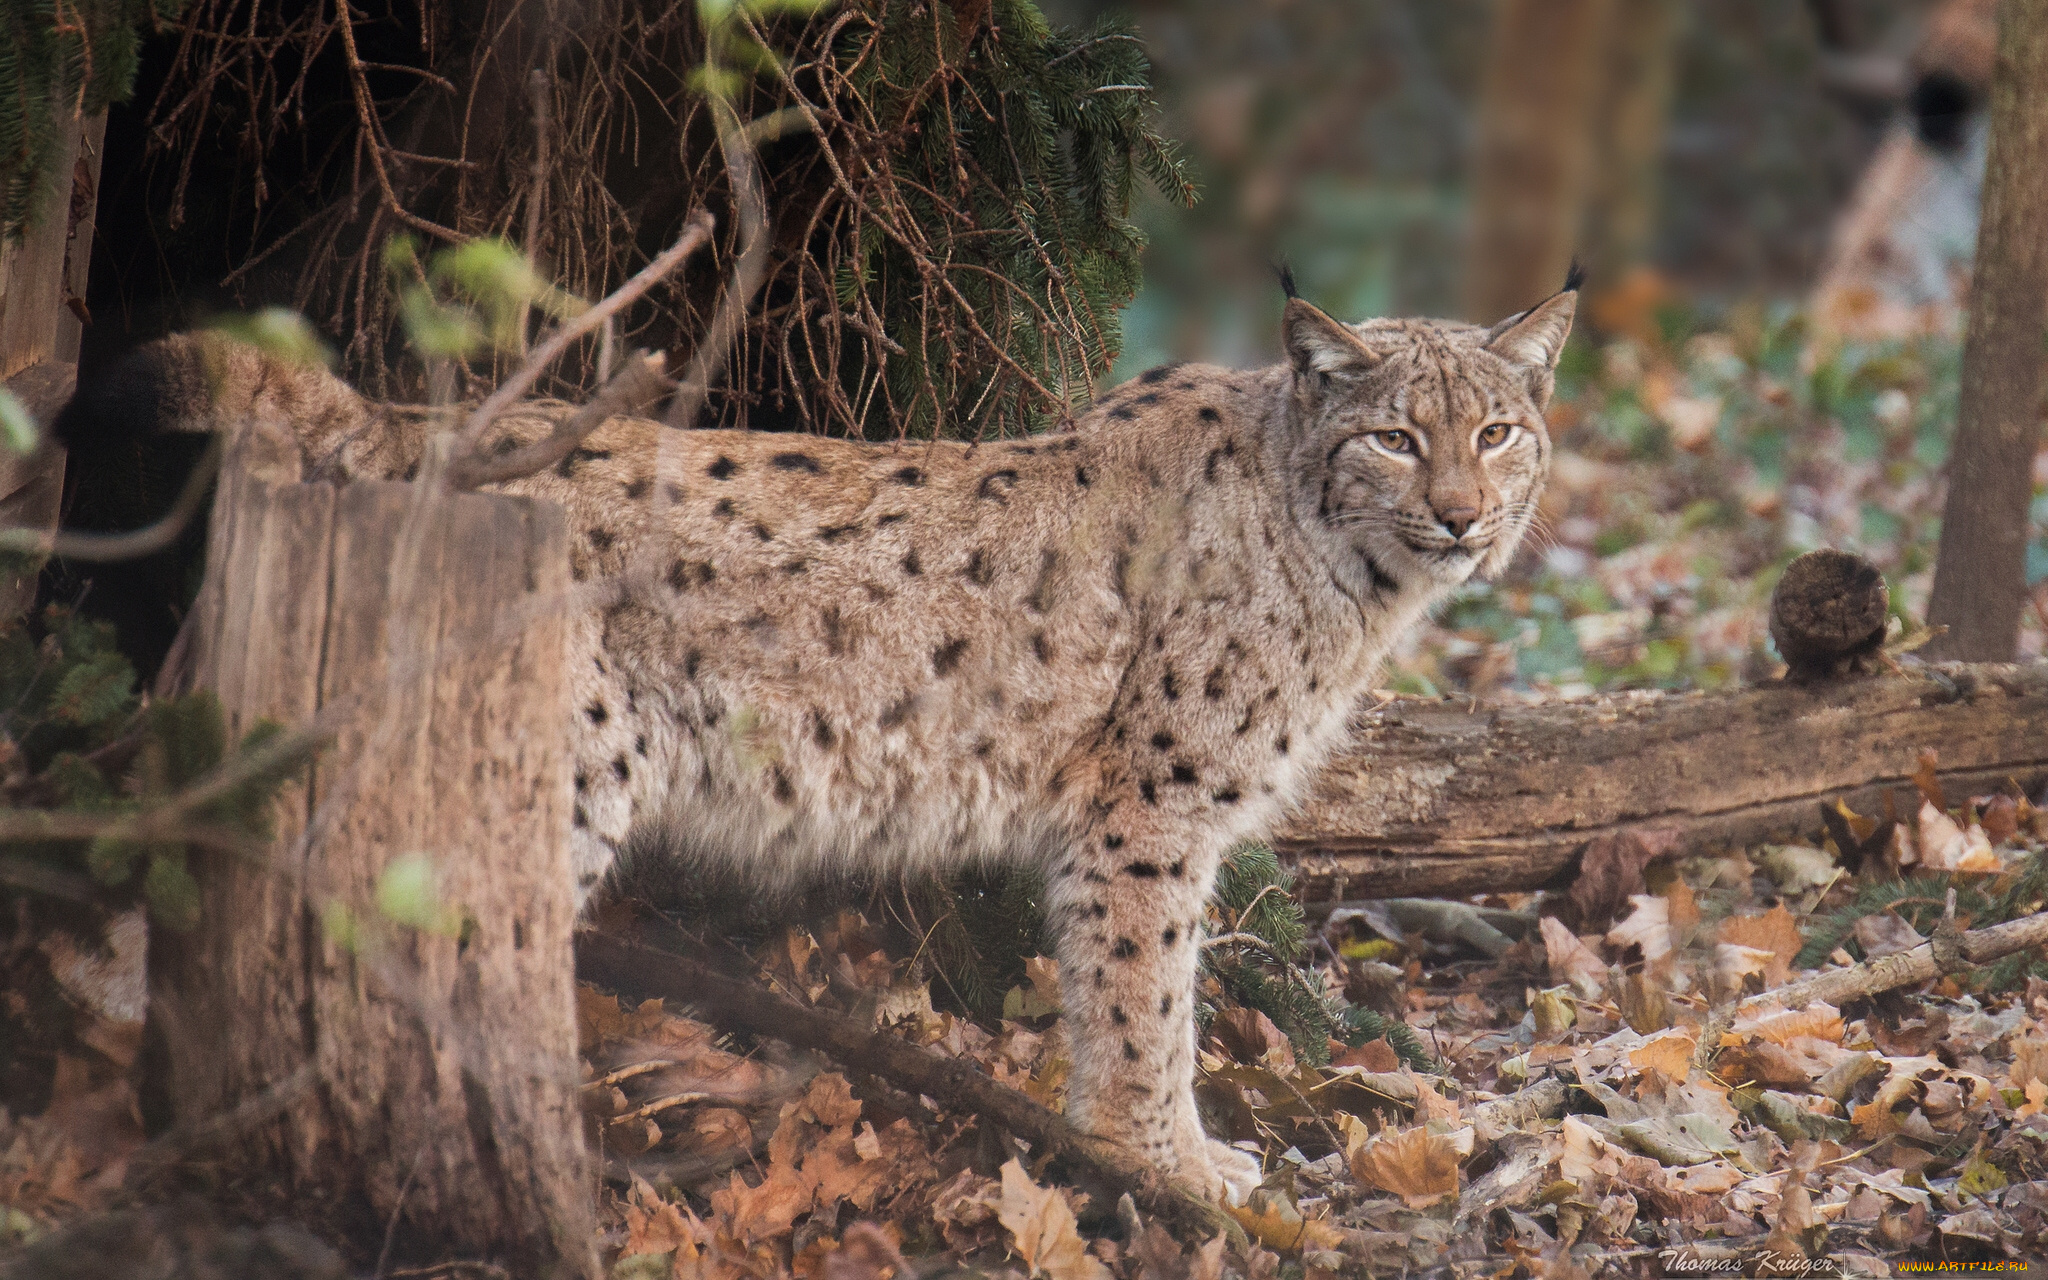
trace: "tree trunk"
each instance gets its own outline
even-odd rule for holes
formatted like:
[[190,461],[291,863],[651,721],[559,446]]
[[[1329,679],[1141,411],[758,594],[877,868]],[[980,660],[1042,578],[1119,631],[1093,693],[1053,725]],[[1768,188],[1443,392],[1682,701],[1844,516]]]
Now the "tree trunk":
[[1581,236],[1592,176],[1595,133],[1593,115],[1606,83],[1608,28],[1617,0],[1499,0],[1484,74],[1473,169],[1471,244],[1465,289],[1467,316],[1488,324],[1539,302],[1560,287]]
[[200,858],[201,923],[188,934],[153,928],[149,960],[151,1040],[174,1133],[198,1134],[268,1098],[279,1104],[233,1120],[208,1157],[244,1188],[373,1241],[395,1223],[401,1257],[493,1259],[519,1275],[595,1275],[590,1166],[576,1101],[569,764],[560,747],[567,716],[563,610],[538,607],[567,588],[566,532],[558,508],[527,500],[461,494],[416,507],[416,485],[299,485],[290,465],[264,467],[250,446],[225,471],[211,529],[207,579],[196,608],[195,682],[218,692],[235,738],[264,718],[297,727],[319,716],[334,726],[334,745],[280,795],[269,865],[223,855]]
[[1569,875],[1588,843],[1600,837],[1674,836],[1681,851],[1819,837],[1822,806],[1839,798],[1864,815],[1883,814],[1888,793],[1899,817],[1910,817],[1920,805],[1910,780],[1920,748],[1934,749],[1950,797],[2038,786],[2048,775],[2048,664],[2022,667],[1947,665],[1915,673],[1802,686],[1782,683],[1718,694],[1630,694],[1470,712],[1460,703],[1402,699],[1359,719],[1350,744],[1327,766],[1302,814],[1275,834],[1274,847],[1296,875],[1303,900],[1466,894],[1535,888]]
[[2044,321],[2048,321],[2048,7],[2035,0],[2005,0],[2000,4],[1997,67],[1993,78],[1989,142],[1962,371],[1958,426],[1948,470],[1948,488],[1928,621],[1949,628],[1929,650],[1940,657],[1978,661],[2009,661],[2014,657],[2026,588],[2024,564],[2034,456],[2040,440]]
[[[0,246],[0,378],[45,431],[71,396],[82,334],[83,302],[91,250],[105,115],[84,118],[74,114],[60,125],[62,139],[56,163],[72,180],[55,182],[18,244]],[[64,450],[47,440],[26,457],[0,449],[0,528],[54,530],[58,519],[66,459]],[[41,565],[19,559],[0,567],[0,621],[15,618],[33,606]]]
[[[34,451],[23,456],[0,448],[0,528],[52,531],[57,527],[62,497],[66,451],[46,437]],[[7,378],[5,385],[38,424],[49,425],[75,389],[75,363],[68,361],[40,361]],[[33,607],[37,595],[42,559],[23,555],[0,558],[0,624],[17,618]]]
[[1608,43],[1603,91],[1594,125],[1596,136],[1589,210],[1585,221],[1583,250],[1594,295],[1613,288],[1649,258],[1659,204],[1660,179],[1674,83],[1676,41],[1680,16],[1677,0],[1612,0],[1614,11]]

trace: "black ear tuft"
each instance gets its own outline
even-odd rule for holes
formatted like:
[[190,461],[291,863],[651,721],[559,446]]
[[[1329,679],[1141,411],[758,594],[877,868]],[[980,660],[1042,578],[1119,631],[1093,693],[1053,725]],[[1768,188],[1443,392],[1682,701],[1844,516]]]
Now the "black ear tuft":
[[1586,270],[1575,255],[1571,261],[1566,279],[1561,292],[1574,293],[1580,290],[1587,276]]
[[1291,300],[1299,297],[1291,267],[1288,263],[1283,260],[1274,264],[1274,268],[1278,276],[1279,282],[1286,297]]

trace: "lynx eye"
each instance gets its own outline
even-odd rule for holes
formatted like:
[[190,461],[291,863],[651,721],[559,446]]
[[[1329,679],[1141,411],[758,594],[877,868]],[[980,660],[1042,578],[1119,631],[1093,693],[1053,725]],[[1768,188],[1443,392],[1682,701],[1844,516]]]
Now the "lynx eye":
[[1515,429],[1511,424],[1501,423],[1493,423],[1482,428],[1477,437],[1478,446],[1483,449],[1496,448],[1506,443],[1511,437]]
[[1394,429],[1371,432],[1371,437],[1378,446],[1388,452],[1396,454],[1411,454],[1415,452],[1415,444],[1412,436],[1406,431]]

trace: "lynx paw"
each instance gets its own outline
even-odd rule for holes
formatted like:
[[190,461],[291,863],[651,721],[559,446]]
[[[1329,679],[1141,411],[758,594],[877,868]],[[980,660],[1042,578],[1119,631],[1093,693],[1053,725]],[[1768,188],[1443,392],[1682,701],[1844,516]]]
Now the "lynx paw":
[[1254,1155],[1214,1139],[1208,1139],[1206,1152],[1215,1171],[1222,1184],[1221,1194],[1228,1204],[1236,1206],[1245,1204],[1253,1190],[1259,1186],[1264,1176],[1260,1162]]

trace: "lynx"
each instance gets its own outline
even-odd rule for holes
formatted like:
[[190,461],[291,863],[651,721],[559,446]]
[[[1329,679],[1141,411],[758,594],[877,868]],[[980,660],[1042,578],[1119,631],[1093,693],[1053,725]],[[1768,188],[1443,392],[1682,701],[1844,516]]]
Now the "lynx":
[[[679,859],[722,860],[771,883],[838,869],[937,869],[985,859],[1031,859],[1043,867],[1073,1055],[1070,1118],[1213,1195],[1257,1173],[1247,1156],[1207,1139],[1195,1109],[1193,998],[1207,897],[1222,853],[1267,829],[1303,793],[1394,640],[1450,589],[1504,568],[1534,518],[1551,451],[1543,415],[1576,306],[1577,271],[1557,295],[1490,328],[1426,319],[1341,323],[1287,291],[1283,362],[1251,373],[1180,364],[1155,369],[1104,395],[1067,430],[1004,442],[876,444],[610,420],[556,469],[502,486],[567,509],[575,579],[629,584],[572,620],[574,832],[581,892],[593,891],[628,844]],[[193,430],[259,417],[290,422],[307,462],[345,476],[406,477],[422,456],[418,420],[374,409],[336,379],[187,336],[160,343],[141,367],[167,425]],[[537,439],[568,407],[538,403],[494,426],[502,441]]]

